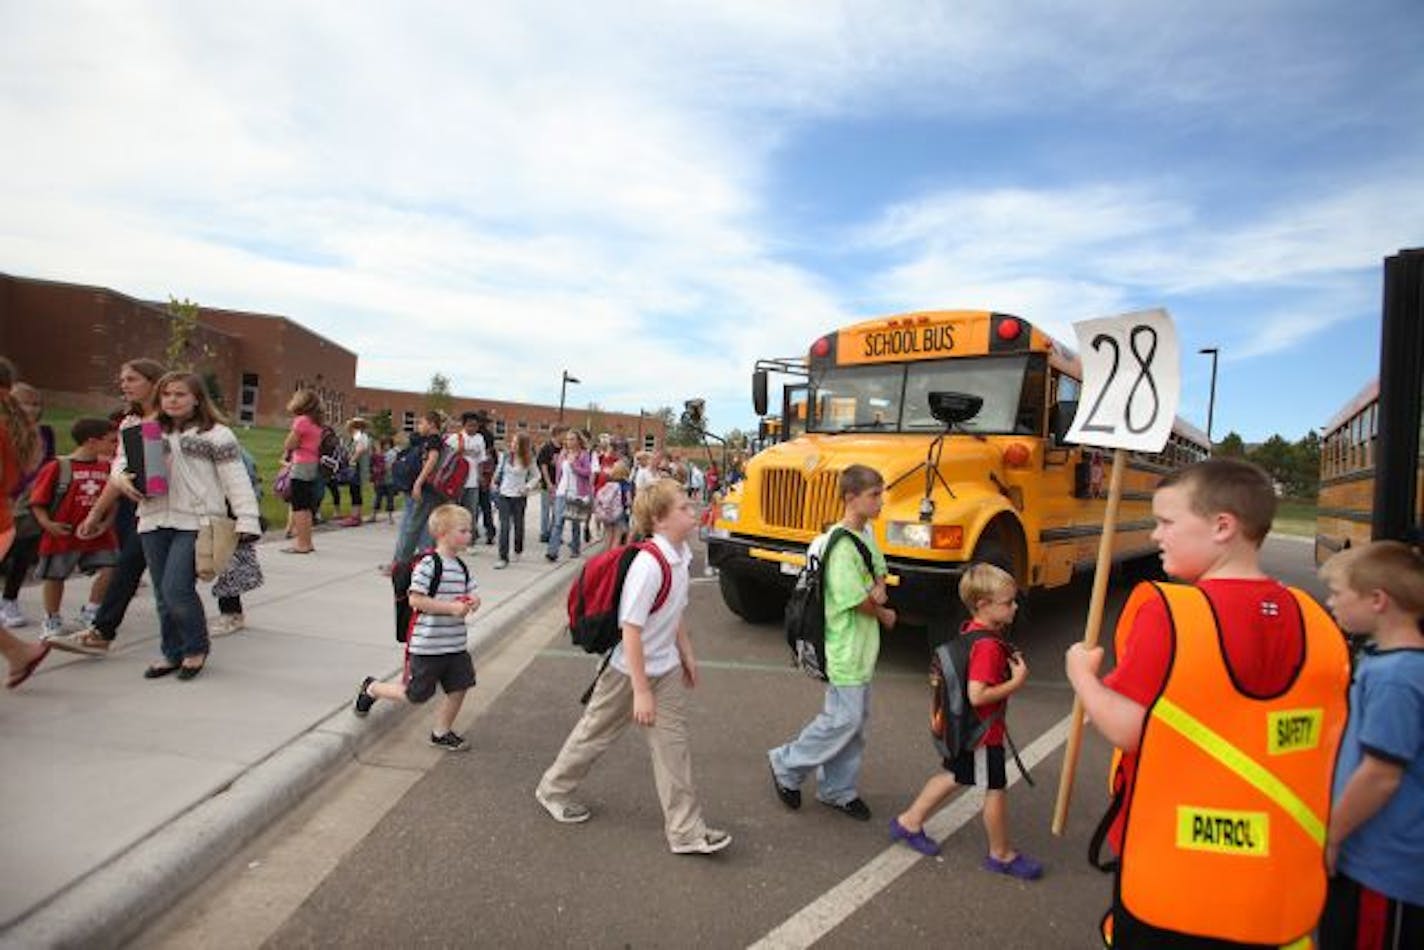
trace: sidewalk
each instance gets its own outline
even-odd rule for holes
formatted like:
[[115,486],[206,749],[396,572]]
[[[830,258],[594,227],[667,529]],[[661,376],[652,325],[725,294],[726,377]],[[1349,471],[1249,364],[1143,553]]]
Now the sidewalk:
[[[403,654],[394,639],[391,584],[376,571],[394,547],[395,528],[382,523],[318,532],[314,556],[282,555],[280,540],[258,546],[266,586],[243,597],[248,629],[214,641],[203,676],[190,682],[142,679],[143,669],[159,657],[157,620],[149,586],[141,587],[110,656],[96,659],[55,651],[20,690],[0,694],[0,803],[0,946],[118,945],[364,746],[410,709],[380,702],[365,721],[351,715],[350,704],[362,675],[397,675]],[[484,601],[469,630],[476,660],[536,606],[561,597],[575,570],[567,559],[552,567],[537,542],[537,502],[530,505],[524,558],[496,572],[494,547],[478,544],[465,556]],[[39,637],[39,587],[28,585],[20,600],[32,624],[16,632],[30,639]],[[74,614],[87,592],[87,581],[76,580],[66,591],[66,617]],[[210,618],[217,608],[201,584]]]

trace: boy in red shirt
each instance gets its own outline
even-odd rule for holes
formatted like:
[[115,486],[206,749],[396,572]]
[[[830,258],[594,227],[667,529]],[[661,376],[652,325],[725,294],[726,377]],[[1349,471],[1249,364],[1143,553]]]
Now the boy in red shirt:
[[[1159,547],[1164,572],[1204,593],[1216,622],[1219,647],[1234,686],[1248,709],[1250,697],[1267,698],[1281,694],[1294,683],[1305,657],[1307,641],[1301,607],[1289,589],[1261,571],[1258,553],[1274,517],[1276,501],[1271,479],[1261,469],[1243,461],[1219,458],[1192,465],[1165,478],[1153,496],[1154,541]],[[1181,629],[1174,634],[1173,619],[1161,597],[1148,599],[1136,614],[1116,668],[1103,679],[1097,677],[1104,649],[1076,643],[1067,652],[1065,670],[1090,722],[1122,753],[1117,780],[1128,806],[1118,811],[1108,833],[1108,843],[1121,856],[1138,768],[1147,713],[1165,689],[1177,650],[1175,636],[1211,637],[1212,631]],[[1152,926],[1127,914],[1115,896],[1113,915],[1114,946],[1226,947],[1247,945],[1245,941],[1210,940]],[[1211,901],[1201,901],[1202,914],[1211,914]],[[1201,880],[1205,894],[1213,882]]]
[[1039,862],[1012,848],[1007,827],[1005,738],[1006,728],[1004,719],[1008,697],[1023,686],[1029,672],[1020,654],[1002,637],[1017,613],[1017,586],[1012,574],[990,563],[975,563],[965,570],[959,585],[959,596],[972,617],[961,629],[961,637],[980,630],[996,634],[977,640],[970,649],[966,676],[969,700],[981,722],[993,720],[977,748],[943,761],[945,773],[933,775],[907,810],[890,821],[890,836],[929,857],[940,853],[940,845],[924,832],[924,823],[944,805],[956,788],[984,785],[983,819],[990,847],[982,865],[988,870],[1026,880],[1038,879],[1044,870]]
[[116,452],[117,432],[107,419],[81,418],[75,422],[70,432],[78,448],[70,456],[49,460],[36,476],[30,491],[31,510],[42,530],[36,574],[43,582],[43,597],[46,614],[43,632],[45,639],[65,632],[60,612],[65,581],[76,569],[97,576],[90,590],[89,602],[81,613],[81,620],[96,613],[105,591],[113,565],[117,562],[118,541],[110,526],[91,539],[81,539],[74,530],[90,513],[109,476],[109,460]]

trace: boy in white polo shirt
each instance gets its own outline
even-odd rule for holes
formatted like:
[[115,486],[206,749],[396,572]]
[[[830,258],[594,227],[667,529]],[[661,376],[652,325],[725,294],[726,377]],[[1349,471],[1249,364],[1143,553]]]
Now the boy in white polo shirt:
[[[712,854],[730,845],[730,834],[705,825],[693,783],[686,723],[686,691],[697,684],[697,668],[683,615],[688,599],[690,549],[686,540],[698,525],[695,507],[678,482],[662,478],[638,493],[633,510],[638,532],[651,536],[658,553],[643,550],[634,560],[625,578],[619,609],[622,637],[580,720],[536,788],[535,797],[557,822],[574,824],[589,819],[590,809],[570,798],[595,763],[632,721],[645,727],[670,850],[678,854]],[[671,572],[669,590],[662,607],[652,609],[663,583],[664,570]]]

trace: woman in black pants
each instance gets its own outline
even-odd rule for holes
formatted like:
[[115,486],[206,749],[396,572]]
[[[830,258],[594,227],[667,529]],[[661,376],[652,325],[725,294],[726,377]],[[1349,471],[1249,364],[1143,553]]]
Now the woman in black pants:
[[[47,642],[58,649],[95,656],[107,655],[146,568],[146,561],[137,531],[136,505],[124,496],[115,481],[127,477],[121,472],[111,472],[110,479],[90,513],[76,531],[81,538],[97,535],[110,508],[117,504],[114,526],[120,541],[120,554],[107,591],[91,625],[77,632],[50,638]],[[119,387],[129,411],[120,424],[121,430],[151,417],[154,411],[154,386],[166,370],[161,364],[151,359],[137,358],[122,365],[119,377]]]

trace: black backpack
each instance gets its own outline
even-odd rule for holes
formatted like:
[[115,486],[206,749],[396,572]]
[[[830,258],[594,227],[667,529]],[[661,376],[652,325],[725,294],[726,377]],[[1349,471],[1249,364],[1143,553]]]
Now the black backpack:
[[340,483],[348,479],[351,468],[349,451],[336,432],[330,425],[323,425],[318,449],[320,466],[325,471],[327,479]]
[[[443,574],[443,560],[433,548],[418,552],[411,560],[393,565],[391,579],[394,591],[395,613],[395,639],[403,644],[407,641],[416,621],[418,612],[412,609],[409,602],[409,594],[414,573],[420,562],[428,556],[435,556],[429,588],[424,593],[432,598],[438,592]],[[456,561],[463,572],[468,586],[469,572],[463,560],[457,557]]]
[[785,610],[785,635],[795,665],[812,678],[828,681],[825,647],[825,602],[824,569],[833,547],[841,537],[849,538],[855,545],[865,564],[867,571],[873,574],[872,556],[868,548],[860,538],[844,527],[833,527],[819,553],[813,553],[814,542],[808,548],[806,562],[799,574]]
[[[999,639],[991,630],[972,630],[938,646],[932,653],[930,663],[930,683],[932,691],[930,727],[936,750],[943,759],[951,761],[965,752],[974,750],[993,726],[1003,720],[1003,706],[987,719],[981,720],[968,697],[968,668],[973,646],[983,639]],[[1034,783],[1022,762],[1005,725],[1005,740],[1021,773],[1031,787]]]
[[422,438],[412,438],[408,444],[398,452],[391,466],[390,475],[392,485],[398,490],[404,492],[411,492],[424,463],[427,446],[426,440]]

